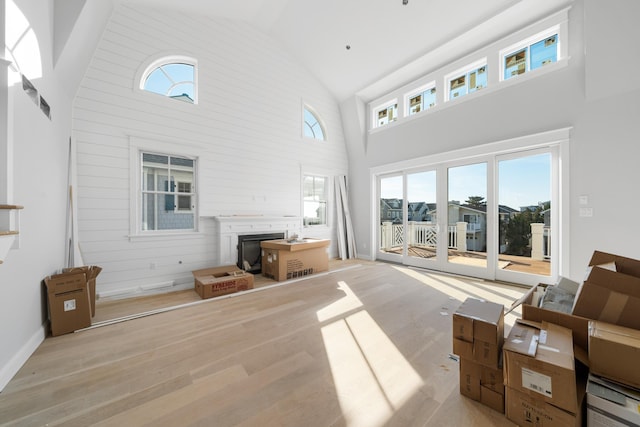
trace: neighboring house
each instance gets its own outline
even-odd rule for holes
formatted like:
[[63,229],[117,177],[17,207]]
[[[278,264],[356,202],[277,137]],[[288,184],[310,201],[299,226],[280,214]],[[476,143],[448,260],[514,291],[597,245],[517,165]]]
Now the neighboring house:
[[436,216],[436,203],[418,202],[408,202],[408,221],[429,222],[435,222]]
[[380,199],[380,221],[390,221],[398,223],[402,223],[403,199],[391,198],[393,199]]
[[481,206],[461,205],[459,202],[451,201],[448,207],[448,226],[456,225],[457,222],[467,222],[467,250],[472,251],[486,251],[486,229],[487,223],[486,216],[486,206]]

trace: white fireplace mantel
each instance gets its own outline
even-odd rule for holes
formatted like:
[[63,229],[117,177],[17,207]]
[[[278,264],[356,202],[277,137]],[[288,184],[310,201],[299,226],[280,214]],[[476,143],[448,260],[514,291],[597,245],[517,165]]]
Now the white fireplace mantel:
[[302,218],[291,216],[253,216],[232,215],[228,216],[214,216],[216,231],[216,239],[218,243],[218,265],[232,265],[236,264],[238,255],[237,249],[238,235],[245,235],[269,233],[284,233],[285,239],[295,234],[301,235],[302,227]]

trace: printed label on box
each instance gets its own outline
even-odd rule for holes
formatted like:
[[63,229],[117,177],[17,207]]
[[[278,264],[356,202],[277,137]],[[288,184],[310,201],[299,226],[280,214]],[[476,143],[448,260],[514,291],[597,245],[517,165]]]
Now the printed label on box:
[[551,377],[541,374],[526,368],[522,368],[522,385],[523,387],[543,395],[549,398],[552,398],[552,382]]
[[63,308],[65,312],[70,311],[72,311],[76,309],[76,303],[75,299],[71,299],[73,300],[65,300],[63,304]]

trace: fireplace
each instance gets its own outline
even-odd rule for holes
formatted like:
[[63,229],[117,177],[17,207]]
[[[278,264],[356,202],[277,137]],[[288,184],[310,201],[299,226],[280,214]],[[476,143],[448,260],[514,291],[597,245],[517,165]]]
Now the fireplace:
[[285,237],[284,233],[261,233],[263,234],[242,235],[238,235],[238,245],[237,243],[238,255],[237,266],[245,271],[256,274],[261,272],[261,251],[260,242],[266,240],[284,239]]
[[228,216],[218,216],[214,217],[215,227],[215,238],[217,245],[215,259],[216,265],[237,265],[242,269],[242,265],[237,262],[242,259],[238,256],[239,246],[239,240],[240,236],[244,236],[264,234],[277,234],[283,238],[288,238],[294,235],[300,235],[302,231],[302,217],[278,216],[264,216],[230,215]]

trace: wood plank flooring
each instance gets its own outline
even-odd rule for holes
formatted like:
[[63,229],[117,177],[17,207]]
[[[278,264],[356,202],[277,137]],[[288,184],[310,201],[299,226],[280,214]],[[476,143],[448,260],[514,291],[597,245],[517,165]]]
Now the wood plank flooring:
[[48,337],[0,394],[0,426],[296,426],[513,426],[504,416],[458,394],[458,363],[451,359],[451,315],[468,295],[509,305],[523,290],[503,285],[445,275],[383,263],[366,263],[288,284],[230,298],[210,300],[191,306],[57,337]]

